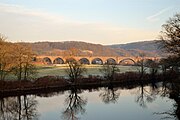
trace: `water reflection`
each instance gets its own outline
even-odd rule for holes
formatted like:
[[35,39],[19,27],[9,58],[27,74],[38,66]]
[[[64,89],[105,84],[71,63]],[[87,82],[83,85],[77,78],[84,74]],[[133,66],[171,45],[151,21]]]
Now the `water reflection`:
[[104,103],[107,104],[112,103],[116,103],[120,95],[120,91],[119,93],[118,88],[115,88],[113,84],[113,83],[110,82],[107,88],[106,86],[104,89],[99,95]]
[[[135,102],[139,105],[138,108],[133,107],[136,109],[141,108],[146,108],[151,111],[150,115],[154,112],[154,116],[158,116],[165,119],[180,119],[180,86],[179,81],[173,82],[169,82],[165,81],[161,83],[157,83],[153,82],[148,85],[141,83],[137,86],[129,86],[125,87],[125,86],[118,87],[117,85],[110,83],[105,87],[98,89],[98,87],[94,89],[88,89],[93,94],[91,99],[95,99],[94,103],[86,98],[82,96],[88,96],[90,99],[90,93],[83,93],[84,89],[80,89],[73,85],[68,92],[63,92],[65,91],[46,93],[42,94],[38,94],[40,98],[50,97],[43,100],[46,100],[53,97],[51,96],[62,96],[63,104],[64,102],[63,109],[54,109],[60,113],[61,111],[61,115],[55,116],[61,119],[68,120],[76,120],[81,118],[84,119],[84,114],[86,113],[86,109],[89,113],[89,107],[95,105],[95,109],[99,107],[99,104],[98,100],[102,101],[106,104],[110,104],[110,103],[117,104],[116,108],[118,104],[122,106],[123,100],[126,100],[124,107],[132,107],[127,104],[134,105],[130,101],[126,101],[130,98],[135,99]],[[36,96],[28,95],[29,96],[25,95],[21,96],[12,97],[4,98],[0,98],[0,120],[34,120],[41,119],[38,112],[38,103],[43,101],[37,101]],[[167,98],[171,99],[175,101],[171,109],[165,111],[161,111],[157,110],[158,112],[152,111],[148,107],[151,103],[157,99],[162,100],[158,98],[161,96],[163,98]],[[134,96],[129,96],[128,90],[132,91]],[[119,102],[120,90],[121,90],[121,97],[122,103]],[[114,110],[118,110],[124,113],[121,107]],[[40,113],[43,115],[49,112],[56,112],[54,111],[49,111],[46,113]],[[125,94],[127,98],[124,98],[123,94]],[[56,104],[52,102],[48,104]],[[111,104],[110,106],[112,107],[115,106]],[[100,106],[103,109],[104,106]],[[137,113],[136,111],[132,111],[133,112]],[[123,91],[122,89],[127,89]],[[90,106],[85,106],[88,104]]]
[[78,114],[84,114],[86,110],[85,111],[85,107],[87,103],[87,99],[85,99],[81,96],[77,95],[82,92],[80,91],[82,90],[77,89],[74,85],[69,92],[69,94],[65,100],[65,103],[66,107],[64,111],[62,113],[62,118],[65,120],[75,120],[79,119],[78,116]]
[[154,113],[157,114],[165,116],[162,118],[165,119],[175,119],[180,120],[180,82],[179,84],[180,79],[175,79],[177,80],[172,80],[171,82],[163,81],[163,84],[161,94],[162,97],[167,96],[171,99],[173,99],[175,102],[170,110],[158,113]]
[[154,113],[156,115],[161,115],[162,116],[161,119],[166,119],[171,120],[169,119],[174,120],[179,120],[180,118],[178,117],[179,115],[180,114],[175,111],[179,110],[176,108],[178,108],[178,104],[174,104],[172,108],[170,108],[170,110],[164,112]]
[[145,108],[147,107],[147,103],[152,103],[155,99],[156,101],[157,95],[160,95],[162,97],[169,97],[169,98],[174,100],[175,102],[172,107],[167,111],[160,112],[156,113],[153,114],[157,115],[161,115],[162,117],[162,119],[175,119],[180,120],[180,85],[179,80],[175,80],[170,82],[168,81],[163,81],[160,86],[158,84],[160,83],[155,83],[153,80],[152,82],[148,87],[146,86],[142,83],[141,82],[139,87],[137,87],[136,93],[135,91],[136,96],[135,100],[141,107]]
[[137,89],[135,93],[136,95],[135,101],[142,107],[145,108],[147,107],[147,103],[152,103],[156,98],[156,94],[157,96],[159,91],[156,84],[157,83],[152,83],[148,86],[150,87],[144,87],[146,86],[142,83],[141,82],[138,88],[137,86]]
[[5,98],[0,99],[0,119],[3,120],[34,120],[38,119],[38,116],[36,108],[37,108],[37,102],[33,96],[29,96],[23,95],[25,96],[21,96]]

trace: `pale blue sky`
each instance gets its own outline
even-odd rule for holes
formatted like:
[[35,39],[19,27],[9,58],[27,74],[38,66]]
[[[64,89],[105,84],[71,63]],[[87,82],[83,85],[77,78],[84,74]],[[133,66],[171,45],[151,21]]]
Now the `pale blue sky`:
[[10,41],[26,41],[30,42],[41,41],[69,41],[73,40],[89,42],[94,43],[107,44],[124,43],[136,41],[157,39],[162,24],[176,13],[180,12],[180,0],[0,0],[0,14],[1,18],[0,27],[0,32],[4,34],[8,37]]

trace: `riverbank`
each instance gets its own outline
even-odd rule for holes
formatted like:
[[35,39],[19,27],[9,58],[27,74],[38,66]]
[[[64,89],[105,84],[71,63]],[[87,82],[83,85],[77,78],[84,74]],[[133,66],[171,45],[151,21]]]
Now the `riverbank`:
[[72,86],[76,86],[79,89],[87,89],[97,87],[105,87],[110,85],[110,84],[123,86],[127,86],[138,85],[142,83],[147,84],[153,82],[159,82],[163,80],[163,76],[161,75],[156,75],[154,80],[151,76],[152,75],[146,74],[140,80],[139,76],[141,76],[137,73],[131,72],[127,72],[125,73],[120,73],[115,76],[114,75],[114,80],[107,80],[102,77],[98,76],[90,76],[87,78],[82,78],[78,79],[76,85],[68,82],[68,79],[60,78],[59,78],[55,76],[45,76],[37,79],[33,81],[0,81],[0,97],[4,97],[21,95],[38,94],[38,93],[58,91],[70,90]]

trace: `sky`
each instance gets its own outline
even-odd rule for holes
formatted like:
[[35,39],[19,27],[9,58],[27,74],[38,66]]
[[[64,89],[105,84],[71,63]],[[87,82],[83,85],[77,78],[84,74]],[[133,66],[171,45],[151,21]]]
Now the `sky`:
[[0,0],[0,33],[8,37],[8,41],[13,42],[24,42],[57,41],[81,41],[106,45],[111,44],[118,44],[134,42],[139,41],[144,41],[158,39],[159,34],[162,29],[161,26],[171,17],[175,14],[180,12],[180,0]]

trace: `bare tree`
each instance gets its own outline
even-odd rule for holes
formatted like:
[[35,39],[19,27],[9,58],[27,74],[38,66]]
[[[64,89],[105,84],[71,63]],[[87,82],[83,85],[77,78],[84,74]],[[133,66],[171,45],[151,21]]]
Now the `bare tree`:
[[140,53],[139,56],[140,59],[138,60],[137,64],[138,68],[137,68],[140,74],[140,79],[143,77],[146,71],[147,67],[146,68],[145,54],[144,53]]
[[104,77],[109,80],[111,81],[114,80],[114,75],[118,72],[120,72],[120,70],[116,64],[104,64],[102,68],[99,69],[100,72],[103,73]]
[[0,80],[4,80],[6,76],[9,72],[11,65],[11,57],[10,59],[11,56],[10,49],[6,47],[9,47],[7,45],[3,45],[3,47],[1,44],[0,49]]
[[157,60],[155,58],[154,60],[148,59],[146,62],[147,66],[149,69],[151,76],[152,80],[155,80],[155,77],[158,72],[159,66],[159,64]]
[[0,80],[4,80],[8,73],[13,72],[16,77],[17,75],[18,80],[24,79],[25,80],[32,78],[33,74],[34,76],[36,72],[35,66],[32,64],[34,56],[35,56],[30,47],[19,45],[21,44],[10,43],[6,42],[7,37],[3,36],[5,35],[0,34]]
[[4,80],[8,73],[10,73],[12,66],[12,54],[13,56],[12,44],[6,42],[6,37],[1,34],[0,35],[0,80]]
[[73,59],[69,59],[69,61],[67,58],[66,62],[67,60],[68,67],[65,71],[68,75],[71,81],[71,83],[76,84],[77,84],[78,77],[79,79],[82,75],[82,74],[86,72],[88,70],[83,66],[84,65],[80,63],[80,62]]
[[[162,25],[163,30],[161,32],[161,36],[160,36],[162,48],[164,50],[171,55],[166,58],[161,60],[160,62],[163,69],[163,73],[167,76],[164,76],[167,78],[166,81],[163,81],[163,89],[162,96],[168,96],[176,102],[172,110],[166,112],[160,113],[157,114],[161,114],[168,115],[168,116],[164,118],[167,119],[171,118],[174,119],[179,119],[180,117],[180,109],[179,105],[180,101],[179,99],[180,93],[179,75],[180,75],[178,72],[180,72],[180,32],[180,13],[178,13],[173,16],[174,17],[169,18],[169,19],[166,23]],[[166,75],[167,71],[169,73],[170,70],[170,73],[173,73],[172,75],[170,74]],[[175,73],[173,72],[177,73],[178,74],[173,74]]]
[[22,46],[18,44],[16,45],[14,45],[14,56],[15,64],[13,69],[13,73],[17,76],[18,80],[23,80],[21,79],[28,80],[26,79],[31,78],[32,75],[36,74],[36,70],[34,65],[32,63],[33,57],[34,59],[34,54],[31,49],[26,46],[27,47]]
[[82,74],[86,72],[87,70],[80,61],[76,61],[73,57],[73,56],[77,56],[78,54],[78,49],[74,48],[70,48],[72,49],[69,49],[67,54],[66,55],[66,62],[68,65],[68,67],[65,71],[68,76],[69,76],[70,80],[71,83],[76,85],[77,83],[78,77],[79,79],[82,75]]
[[178,72],[179,67],[178,69],[179,65],[180,67],[180,57],[177,58],[176,56],[169,56],[169,57],[161,59],[160,62],[160,66],[161,64],[163,74],[166,75],[166,73],[174,72]]
[[7,37],[0,33],[0,45],[4,43],[7,39]]
[[166,23],[162,25],[163,31],[162,29],[161,34],[160,38],[162,41],[162,48],[166,50],[166,51],[171,53],[180,57],[180,13],[175,14],[172,18],[169,18],[169,19]]

